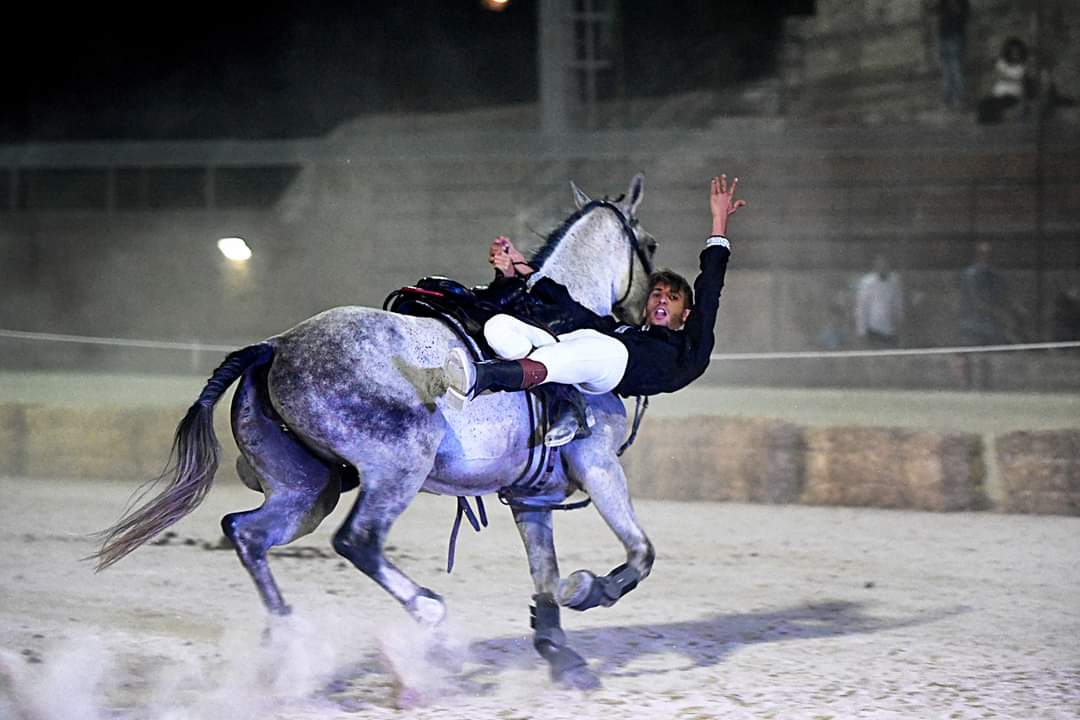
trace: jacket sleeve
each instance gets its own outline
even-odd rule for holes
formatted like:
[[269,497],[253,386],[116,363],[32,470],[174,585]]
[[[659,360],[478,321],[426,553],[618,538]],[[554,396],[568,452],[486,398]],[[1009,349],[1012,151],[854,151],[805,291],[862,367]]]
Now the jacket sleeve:
[[706,365],[713,350],[715,341],[714,328],[718,311],[720,295],[723,287],[730,250],[720,245],[707,247],[700,255],[700,271],[694,282],[694,306],[683,330],[686,334],[688,360],[695,364]]

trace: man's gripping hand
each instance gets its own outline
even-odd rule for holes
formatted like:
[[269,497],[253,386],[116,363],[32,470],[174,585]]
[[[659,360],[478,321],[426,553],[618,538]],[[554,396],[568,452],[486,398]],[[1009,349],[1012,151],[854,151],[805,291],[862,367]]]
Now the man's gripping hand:
[[500,236],[494,239],[489,248],[489,262],[494,268],[505,276],[512,277],[519,274],[514,265],[526,265],[525,258],[513,245],[509,238],[505,236]]

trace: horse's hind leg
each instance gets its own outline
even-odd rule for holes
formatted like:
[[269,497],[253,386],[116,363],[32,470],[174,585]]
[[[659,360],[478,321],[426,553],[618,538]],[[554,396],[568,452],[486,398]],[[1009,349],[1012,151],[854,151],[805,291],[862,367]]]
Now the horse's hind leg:
[[549,663],[552,680],[558,684],[582,690],[599,688],[600,682],[589,669],[585,660],[566,644],[566,638],[560,623],[560,609],[555,599],[555,594],[559,581],[559,572],[553,539],[551,511],[514,510],[514,518],[525,547],[536,592],[533,598],[536,605],[530,608],[532,627],[534,631],[534,648]]
[[[445,606],[440,596],[413,581],[384,556],[384,543],[391,526],[416,495],[425,480],[433,459],[422,469],[382,465],[365,467],[361,470],[360,487],[358,497],[346,521],[336,533],[333,542],[335,550],[399,601],[414,618],[423,624],[436,625],[445,616]],[[405,448],[399,448],[396,456],[403,459],[423,457]]]
[[265,398],[265,384],[252,373],[247,373],[237,388],[233,404],[233,432],[242,454],[237,463],[238,472],[245,484],[264,493],[266,501],[257,509],[226,515],[222,520],[223,532],[232,541],[242,563],[253,579],[267,609],[276,616],[290,613],[268,566],[267,553],[271,547],[285,544],[312,531],[335,506],[339,498],[343,468],[331,465],[317,458],[289,432],[284,430],[280,420]]

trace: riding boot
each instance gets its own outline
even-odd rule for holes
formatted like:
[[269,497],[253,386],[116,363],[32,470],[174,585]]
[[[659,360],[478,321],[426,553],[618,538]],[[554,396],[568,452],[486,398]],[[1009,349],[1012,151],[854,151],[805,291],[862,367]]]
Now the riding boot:
[[513,361],[499,360],[476,362],[461,348],[454,348],[448,353],[444,366],[444,372],[447,384],[447,396],[449,404],[456,409],[461,410],[467,401],[487,390],[517,391],[530,388],[543,382],[547,375],[547,368],[541,363],[527,358]]
[[544,443],[547,447],[560,447],[574,440],[589,437],[591,433],[591,426],[595,424],[595,419],[582,393],[573,386],[565,385],[551,385],[550,399],[553,409],[552,416],[554,417],[545,436]]
[[486,390],[505,391],[517,391],[531,388],[543,382],[547,375],[547,369],[542,363],[526,358],[518,360],[492,360],[475,363],[476,377],[472,393],[472,398]]

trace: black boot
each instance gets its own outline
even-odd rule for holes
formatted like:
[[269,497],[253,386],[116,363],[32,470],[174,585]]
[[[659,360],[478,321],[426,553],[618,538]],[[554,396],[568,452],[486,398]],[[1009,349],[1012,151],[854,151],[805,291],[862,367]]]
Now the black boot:
[[550,385],[548,397],[552,411],[550,415],[553,419],[545,435],[544,444],[549,447],[559,447],[577,439],[587,438],[591,435],[591,426],[596,422],[583,394],[573,386],[565,385]]
[[543,364],[527,358],[513,361],[501,360],[485,361],[474,363],[462,349],[456,348],[451,350],[444,365],[448,386],[448,393],[451,397],[453,406],[460,410],[466,401],[487,390],[516,391],[530,388],[543,382],[547,375],[547,369]]
[[473,393],[473,397],[486,390],[505,391],[516,391],[530,388],[543,382],[547,374],[546,366],[536,361],[527,358],[519,360],[492,360],[475,363],[476,377]]

